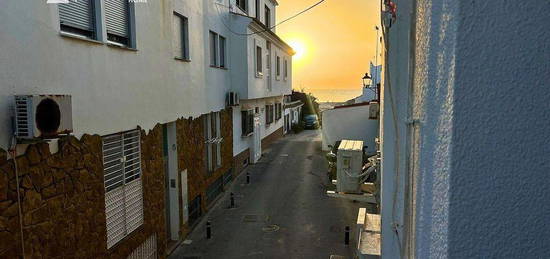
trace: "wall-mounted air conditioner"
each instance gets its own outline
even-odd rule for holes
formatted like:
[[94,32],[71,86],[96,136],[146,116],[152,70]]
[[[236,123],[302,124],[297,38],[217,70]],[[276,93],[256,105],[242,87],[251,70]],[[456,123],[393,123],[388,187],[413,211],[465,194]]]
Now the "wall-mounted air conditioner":
[[379,103],[375,102],[370,102],[369,105],[369,119],[379,119],[379,115],[380,111]]
[[233,92],[229,92],[227,95],[227,106],[238,106],[239,104],[239,98],[238,93]]
[[43,138],[55,138],[63,134],[69,134],[73,132],[72,119],[72,115],[71,96],[67,95],[15,95],[15,133],[18,138],[26,139]]

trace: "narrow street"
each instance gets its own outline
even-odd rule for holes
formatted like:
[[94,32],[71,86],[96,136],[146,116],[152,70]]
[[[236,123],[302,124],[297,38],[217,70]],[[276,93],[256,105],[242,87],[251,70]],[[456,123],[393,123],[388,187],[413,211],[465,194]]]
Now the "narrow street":
[[[171,258],[328,258],[332,255],[340,255],[350,259],[354,252],[355,225],[350,225],[356,221],[357,212],[361,204],[350,201],[326,197],[324,188],[327,183],[326,164],[321,147],[320,131],[305,131],[297,135],[290,135],[274,143],[265,153],[259,163],[247,167],[251,177],[251,184],[246,186],[246,170],[237,178],[231,188],[222,195],[220,199],[187,238],[193,242],[189,245],[183,244],[172,253]],[[350,246],[344,245],[344,228],[349,224],[352,230]],[[205,232],[206,217],[212,222],[212,238],[208,240]],[[229,192],[235,193],[236,208],[229,209]]]

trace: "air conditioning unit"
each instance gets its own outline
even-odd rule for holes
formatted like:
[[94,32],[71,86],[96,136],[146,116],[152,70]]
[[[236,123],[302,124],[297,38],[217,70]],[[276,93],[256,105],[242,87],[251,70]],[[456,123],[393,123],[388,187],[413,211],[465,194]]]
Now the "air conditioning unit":
[[369,119],[379,119],[379,115],[380,111],[379,103],[375,102],[370,102],[369,105]]
[[69,134],[73,132],[72,115],[71,96],[67,95],[15,95],[15,133],[18,138],[26,139],[45,138],[55,138],[63,134]]
[[363,157],[363,141],[346,140],[342,140],[338,148],[337,159],[337,191],[345,193],[359,193],[361,192],[360,188],[362,175]]
[[229,92],[227,95],[227,106],[238,106],[239,104],[239,98],[238,93],[233,92]]

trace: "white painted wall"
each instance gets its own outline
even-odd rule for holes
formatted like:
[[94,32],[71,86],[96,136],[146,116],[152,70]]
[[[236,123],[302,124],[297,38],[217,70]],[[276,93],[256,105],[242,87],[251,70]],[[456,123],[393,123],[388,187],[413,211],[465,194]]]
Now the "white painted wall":
[[[548,186],[550,185],[548,155],[550,151],[549,126],[550,70],[548,46],[550,32],[546,29],[550,7],[545,1],[534,1],[528,5],[510,3],[506,1],[479,2],[418,0],[416,9],[407,1],[398,0],[399,12],[397,23],[390,29],[389,62],[391,93],[387,83],[384,87],[382,119],[382,167],[382,255],[386,258],[399,258],[399,248],[391,224],[407,224],[405,229],[398,228],[405,256],[413,255],[417,258],[546,258],[550,256],[548,251],[550,227],[547,223],[550,209]],[[416,25],[411,66],[416,70],[407,74],[410,48],[408,36],[412,25]],[[395,135],[389,94],[394,96],[399,133]],[[401,153],[397,156],[394,143],[397,136]],[[405,123],[409,116],[417,122],[409,126]],[[410,23],[410,13],[416,13],[415,24]],[[398,200],[394,205],[391,198],[396,189]],[[407,204],[415,205],[407,210]]]
[[367,147],[368,145],[367,152],[373,153],[376,151],[375,146],[375,139],[378,135],[379,129],[379,124],[378,120],[373,120],[369,119],[369,105],[357,106],[326,110],[322,112],[322,119],[323,123],[322,128],[322,134],[323,150],[329,150],[328,145],[333,145],[336,141],[345,139],[350,140],[362,140]]
[[282,128],[284,121],[284,117],[282,117],[278,120],[274,120],[274,122],[268,125],[266,125],[265,105],[269,103],[269,104],[273,104],[277,102],[282,102],[283,100],[282,96],[278,97],[274,97],[250,100],[241,100],[240,105],[233,108],[233,155],[235,156],[244,151],[252,146],[253,142],[253,136],[249,136],[245,137],[242,136],[242,118],[241,111],[244,110],[253,109],[256,107],[260,107],[260,119],[261,125],[260,130],[262,139],[271,134],[278,129]]
[[[224,108],[226,92],[231,88],[230,71],[240,65],[236,60],[233,64],[234,56],[228,55],[229,70],[209,68],[208,31],[213,30],[230,39],[232,35],[223,24],[214,2],[228,6],[228,0],[218,1],[151,1],[135,4],[137,51],[127,50],[82,40],[72,39],[60,36],[57,6],[43,1],[23,1],[7,0],[0,4],[0,75],[2,87],[0,91],[0,109],[6,112],[0,113],[0,147],[6,147],[11,131],[10,120],[13,94],[72,94],[74,132],[77,137],[84,133],[107,134],[134,128],[138,125],[145,129],[151,129],[155,124],[173,121],[180,117],[196,116]],[[172,52],[172,22],[174,9],[189,18],[190,49],[191,63],[174,60]],[[229,39],[228,49],[235,43]]]

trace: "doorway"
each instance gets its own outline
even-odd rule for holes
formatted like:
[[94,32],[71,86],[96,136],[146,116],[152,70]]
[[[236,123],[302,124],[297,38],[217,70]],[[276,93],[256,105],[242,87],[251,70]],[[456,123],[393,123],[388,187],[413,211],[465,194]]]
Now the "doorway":
[[166,220],[166,232],[168,240],[179,240],[179,230],[180,226],[179,217],[179,198],[178,173],[177,148],[177,140],[176,125],[174,121],[163,125],[163,151],[164,157],[166,198],[165,196]]
[[253,142],[253,146],[251,154],[252,154],[252,160],[251,158],[252,163],[256,163],[261,157],[262,152],[261,149],[261,122],[259,114],[255,114],[254,119],[254,125]]

